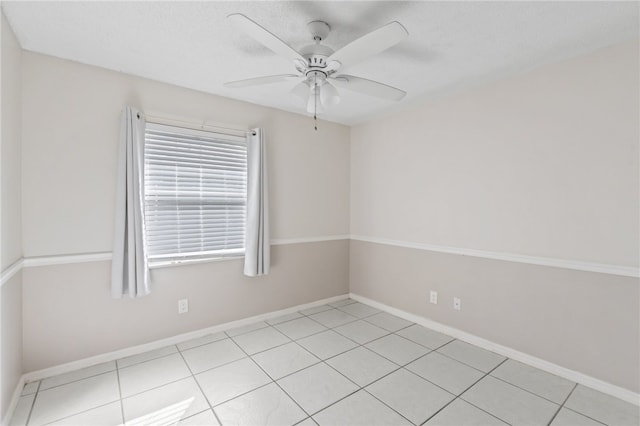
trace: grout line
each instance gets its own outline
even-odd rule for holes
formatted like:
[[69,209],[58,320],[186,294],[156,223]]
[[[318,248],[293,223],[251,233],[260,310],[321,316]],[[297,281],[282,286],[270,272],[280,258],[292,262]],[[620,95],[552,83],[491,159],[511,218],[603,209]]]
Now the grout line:
[[579,415],[587,418],[602,425],[607,426],[607,425],[600,420],[598,420],[583,413],[579,412],[567,407],[563,407],[564,409],[572,412]]
[[503,364],[507,362],[511,358],[506,358],[498,364],[489,371],[485,373],[485,375],[480,378],[462,392],[460,394],[458,397],[459,399],[488,414],[494,417],[507,424],[511,424],[507,420],[503,419],[492,413],[482,408],[463,398],[462,397],[463,395],[482,380],[489,376],[490,374]]
[[[350,382],[355,384],[358,388],[357,390],[349,394],[316,412],[315,414],[325,410],[343,400],[351,396],[360,391],[364,391],[400,416],[413,424],[410,420],[396,410],[385,403],[369,392],[365,388],[382,379],[402,369],[403,368],[396,363],[387,359],[389,362],[398,367],[369,383],[364,386],[361,386],[357,383],[328,363],[327,361],[342,354],[341,353],[322,361],[324,364],[338,373]],[[361,344],[350,339],[346,336],[342,336],[353,341],[357,346],[342,353],[345,353],[360,348],[367,350],[385,359],[386,358],[374,351],[364,346],[367,342],[365,344]],[[341,335],[341,334],[334,329],[336,328],[332,328],[333,331]],[[389,334],[384,335],[388,336]]]
[[[53,423],[57,423],[70,418],[78,415],[83,414],[96,409],[102,408],[111,404],[115,403],[120,402],[121,410],[122,411],[121,399],[118,399],[96,406],[77,412],[67,415],[64,417],[53,420],[48,422],[44,426],[50,425]],[[123,422],[120,426],[125,426],[124,417],[123,418]]]
[[[117,366],[113,368],[115,369],[100,372],[83,377],[53,386],[49,387],[45,389],[41,389],[42,381],[47,379],[56,377],[64,375],[70,373],[63,373],[63,374],[50,377],[40,380],[40,384],[38,386],[38,392],[43,391],[48,391],[59,387],[78,382],[79,381],[102,375],[108,373],[112,372],[117,370]],[[102,363],[91,366],[85,368],[92,368],[96,366]],[[77,371],[84,370],[82,369],[76,370]]]
[[[214,416],[214,417],[219,424],[222,424],[206,395],[201,385],[197,379],[186,359],[178,347],[178,352],[183,360],[187,368],[191,374],[191,377],[200,391],[210,409]],[[206,411],[205,409],[199,413],[196,413],[188,417],[191,417]],[[184,419],[180,419],[181,422]]]
[[[264,385],[265,386],[269,385],[269,384],[273,383],[291,400],[309,417],[310,417],[309,413],[290,395],[282,387],[261,365],[239,345],[235,342],[234,342],[247,356],[254,364],[264,372],[264,374],[272,380],[271,382]],[[294,374],[297,372],[302,370],[297,371],[290,374]],[[282,378],[278,379],[279,380],[287,376],[283,376]],[[268,325],[272,328],[274,326]],[[308,366],[307,369],[312,366]],[[219,422],[222,426],[222,422]],[[293,340],[291,341],[296,343]],[[304,421],[305,419],[300,420]],[[317,364],[312,364],[315,365]],[[255,388],[258,389],[260,388]],[[251,392],[254,390],[250,391]]]
[[126,423],[124,412],[124,407],[122,394],[120,378],[119,373],[119,369],[117,366],[117,362],[113,362],[116,366],[116,374],[118,385],[119,398],[121,414],[123,425]]
[[[564,403],[559,403],[555,401],[551,400],[528,389],[522,387],[514,383],[508,381],[496,376],[491,375],[491,377],[506,384],[513,386],[517,388],[533,395],[544,400],[559,406],[560,409]],[[574,388],[578,384],[574,382],[570,382],[574,384],[574,387],[568,395],[567,398],[572,393]]]

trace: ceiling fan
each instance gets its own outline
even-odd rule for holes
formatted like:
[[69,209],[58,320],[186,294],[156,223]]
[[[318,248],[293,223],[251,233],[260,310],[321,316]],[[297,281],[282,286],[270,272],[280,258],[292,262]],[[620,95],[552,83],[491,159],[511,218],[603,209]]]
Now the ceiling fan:
[[336,105],[341,99],[336,87],[342,88],[388,100],[400,101],[406,94],[403,90],[382,83],[346,74],[337,74],[342,67],[352,65],[372,55],[379,53],[396,44],[408,36],[408,32],[399,22],[393,21],[359,38],[336,51],[321,43],[328,35],[331,29],[325,21],[312,21],[307,25],[315,43],[304,47],[298,52],[273,34],[249,18],[241,14],[231,14],[227,18],[254,39],[281,56],[293,61],[297,74],[288,74],[265,76],[224,83],[226,87],[238,88],[289,81],[300,81],[290,92],[301,100],[309,113],[322,113],[326,107]]

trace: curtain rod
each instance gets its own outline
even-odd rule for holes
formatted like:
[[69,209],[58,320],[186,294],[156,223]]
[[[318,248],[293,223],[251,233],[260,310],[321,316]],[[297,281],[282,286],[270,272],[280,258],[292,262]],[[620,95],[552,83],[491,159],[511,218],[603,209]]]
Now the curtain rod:
[[255,131],[249,129],[228,127],[221,126],[215,125],[205,124],[206,122],[199,123],[195,122],[176,119],[168,117],[158,116],[150,114],[143,114],[145,118],[153,122],[156,121],[168,123],[180,123],[185,125],[188,127],[196,129],[206,129],[204,128],[216,129],[224,131],[228,131],[246,133],[250,133],[254,136],[257,135]]

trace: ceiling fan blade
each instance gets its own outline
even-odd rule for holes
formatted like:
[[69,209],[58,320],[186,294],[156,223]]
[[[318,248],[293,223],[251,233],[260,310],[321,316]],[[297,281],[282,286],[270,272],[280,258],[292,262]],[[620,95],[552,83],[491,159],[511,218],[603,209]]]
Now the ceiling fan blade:
[[288,81],[296,80],[301,78],[301,76],[292,74],[286,74],[284,75],[277,75],[258,77],[234,81],[224,83],[224,86],[232,88],[237,88],[260,85],[270,84]]
[[325,62],[329,63],[332,61],[336,61],[343,65],[351,65],[364,59],[369,56],[377,54],[398,43],[408,35],[407,31],[398,21],[394,21],[357,39],[332,54]]
[[244,15],[236,13],[237,14],[232,14],[227,17],[230,20],[247,34],[274,52],[291,60],[301,60],[305,65],[307,61],[296,51],[276,36],[249,18]]
[[380,98],[397,101],[401,100],[406,94],[406,92],[391,86],[378,82],[362,78],[349,75],[340,75],[329,79],[335,86],[358,92],[364,94]]

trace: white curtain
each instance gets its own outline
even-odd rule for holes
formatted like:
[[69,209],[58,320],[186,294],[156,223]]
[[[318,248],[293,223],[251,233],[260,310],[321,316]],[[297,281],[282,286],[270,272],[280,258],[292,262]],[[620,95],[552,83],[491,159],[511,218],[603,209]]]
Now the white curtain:
[[247,203],[244,274],[253,277],[268,274],[270,265],[269,227],[266,152],[263,132],[260,128],[252,130],[247,139],[247,166],[248,170],[247,181]]
[[117,190],[114,243],[112,263],[112,274],[111,289],[113,298],[119,298],[127,294],[131,297],[140,297],[150,293],[143,214],[144,202],[144,141],[145,121],[141,113],[135,109],[127,106],[123,112],[122,119],[118,163]]

